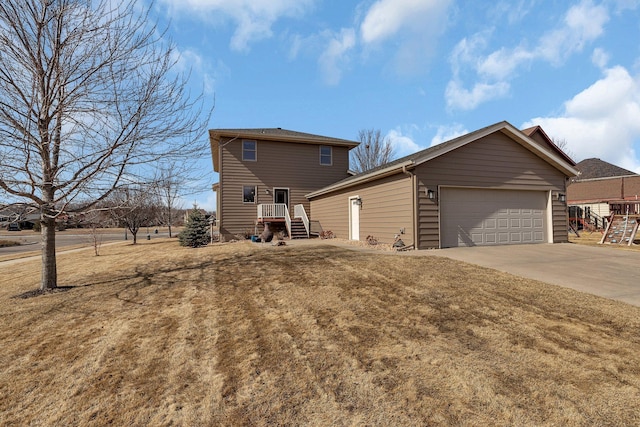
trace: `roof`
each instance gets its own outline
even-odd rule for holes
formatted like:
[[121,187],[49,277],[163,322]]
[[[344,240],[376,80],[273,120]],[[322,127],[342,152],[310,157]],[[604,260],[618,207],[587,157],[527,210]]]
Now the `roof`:
[[[542,140],[546,144],[553,150],[557,151],[561,155],[570,163],[575,166],[576,165],[575,161],[556,144],[546,133],[540,125],[528,128],[521,130],[524,134],[538,141]],[[538,136],[540,138],[535,138]]]
[[337,145],[353,147],[357,146],[359,142],[343,139],[295,131],[279,128],[253,128],[251,129],[211,129],[209,132],[211,138],[220,137],[229,137],[248,138],[264,140],[274,140],[284,142],[311,143],[315,144],[320,143],[328,145]]
[[244,139],[267,140],[281,142],[286,142],[308,144],[315,144],[337,146],[345,146],[350,149],[359,145],[359,142],[355,141],[312,134],[295,131],[279,128],[239,128],[237,129],[213,129],[209,130],[209,136],[214,166],[214,171],[218,172],[218,150],[220,138],[232,138],[229,142],[238,139]]
[[340,189],[368,182],[413,168],[421,164],[496,132],[501,132],[508,136],[561,171],[568,176],[574,176],[579,173],[574,167],[574,163],[558,152],[544,147],[506,121],[502,121],[451,140],[426,149],[385,164],[352,177],[347,178],[327,187],[308,194],[308,198],[319,196]]
[[576,168],[580,173],[574,180],[582,180],[591,179],[638,175],[635,173],[597,158],[588,158],[576,164]]

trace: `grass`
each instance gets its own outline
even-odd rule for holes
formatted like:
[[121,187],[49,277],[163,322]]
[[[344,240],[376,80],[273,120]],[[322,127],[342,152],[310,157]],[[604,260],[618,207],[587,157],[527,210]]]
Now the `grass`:
[[571,233],[569,235],[569,241],[573,243],[590,246],[600,246],[618,249],[632,250],[636,251],[640,251],[640,235],[636,236],[634,242],[630,247],[626,244],[606,244],[600,245],[603,233],[599,231],[587,231],[581,230],[579,237]]
[[138,244],[106,246],[96,258],[89,251],[59,255],[59,273],[64,291],[26,299],[14,298],[38,286],[38,263],[29,261],[12,265],[0,278],[0,367],[0,425],[586,425],[640,425],[640,308],[442,258],[362,253],[327,245],[290,247],[262,246],[243,242],[196,249],[180,248],[175,241],[159,240]]

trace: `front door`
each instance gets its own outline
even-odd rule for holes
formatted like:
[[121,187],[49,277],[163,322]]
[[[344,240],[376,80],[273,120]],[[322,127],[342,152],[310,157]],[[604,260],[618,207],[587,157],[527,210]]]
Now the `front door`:
[[289,203],[289,189],[283,188],[274,188],[274,203],[277,204],[285,204],[288,209]]

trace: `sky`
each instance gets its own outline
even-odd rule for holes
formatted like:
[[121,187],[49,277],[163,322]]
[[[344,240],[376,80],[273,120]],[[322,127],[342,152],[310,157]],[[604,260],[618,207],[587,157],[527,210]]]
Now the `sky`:
[[[168,28],[167,36],[175,43],[179,69],[190,70],[192,91],[204,91],[208,106],[215,105],[209,128],[281,128],[357,141],[359,130],[379,129],[393,144],[397,158],[504,120],[521,129],[539,124],[552,139],[563,143],[575,161],[596,157],[640,174],[640,0],[496,0],[492,2],[443,0],[156,0],[152,18]],[[215,193],[208,189],[187,199],[209,210],[215,210]],[[218,180],[209,156],[197,163],[212,184]]]

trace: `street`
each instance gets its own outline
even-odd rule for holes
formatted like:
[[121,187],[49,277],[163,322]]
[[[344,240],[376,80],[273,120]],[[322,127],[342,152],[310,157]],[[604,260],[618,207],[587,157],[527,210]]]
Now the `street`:
[[[41,234],[29,230],[25,230],[17,232],[11,232],[4,230],[0,230],[0,240],[6,240],[19,241],[21,246],[13,246],[0,248],[0,255],[13,254],[40,250]],[[61,249],[65,247],[93,246],[93,236],[89,229],[70,229],[68,230],[56,232],[56,248]],[[124,229],[100,229],[98,232],[102,243],[125,240],[125,234]],[[164,237],[168,237],[168,232],[165,228],[161,228],[157,234],[151,229],[149,230],[151,238]],[[137,236],[138,240],[147,239],[147,231],[145,227],[139,231]],[[127,232],[127,239],[132,242],[132,236],[130,232]],[[173,231],[171,235],[176,235],[178,231]]]

